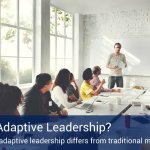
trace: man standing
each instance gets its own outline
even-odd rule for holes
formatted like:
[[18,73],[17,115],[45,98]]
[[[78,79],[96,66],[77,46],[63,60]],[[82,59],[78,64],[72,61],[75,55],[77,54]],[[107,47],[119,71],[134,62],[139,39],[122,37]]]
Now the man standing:
[[51,98],[51,95],[49,91],[52,85],[52,83],[51,76],[49,74],[45,73],[42,73],[36,76],[36,82],[34,86],[24,95],[24,100],[22,106],[22,114],[25,115],[56,115],[58,114],[63,115],[67,115],[67,111],[60,108],[54,102]]
[[124,54],[120,53],[121,48],[121,44],[119,43],[115,43],[114,47],[115,51],[115,53],[110,54],[106,67],[110,69],[110,75],[108,81],[108,88],[112,89],[112,87],[113,89],[116,83],[117,87],[123,87],[123,82],[122,69],[126,67],[127,67],[126,58]]

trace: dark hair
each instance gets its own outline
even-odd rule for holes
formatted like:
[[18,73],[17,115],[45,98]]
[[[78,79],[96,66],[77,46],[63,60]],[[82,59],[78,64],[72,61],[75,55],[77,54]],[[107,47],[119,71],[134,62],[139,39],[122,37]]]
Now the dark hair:
[[94,66],[93,71],[93,73],[94,75],[98,73],[99,71],[100,73],[101,68],[98,66]]
[[0,82],[0,86],[3,86],[3,84],[4,83]]
[[23,97],[22,94],[21,90],[16,86],[11,86],[7,84],[3,84],[3,86],[1,83],[0,88],[0,114],[3,115],[14,115],[15,111],[17,110],[17,106],[21,103],[21,98]]
[[52,80],[50,74],[46,73],[42,73],[36,76],[36,86],[40,89],[44,87],[46,85]]
[[74,77],[73,73],[70,73],[70,82]]
[[66,92],[66,90],[69,84],[70,84],[70,79],[69,81],[70,75],[70,71],[67,69],[61,69],[57,75],[57,76],[55,80],[54,86],[60,86],[62,89],[65,94]]
[[86,68],[88,69],[85,69],[82,76],[84,80],[89,80],[93,78],[92,76],[92,72],[91,68]]
[[121,49],[121,44],[119,43],[115,43],[114,45],[114,49],[117,44]]

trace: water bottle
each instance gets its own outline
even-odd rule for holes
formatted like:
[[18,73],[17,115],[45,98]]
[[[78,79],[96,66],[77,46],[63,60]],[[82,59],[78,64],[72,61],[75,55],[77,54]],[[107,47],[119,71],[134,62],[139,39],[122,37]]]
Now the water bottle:
[[125,114],[125,126],[126,128],[130,128],[130,121],[131,117],[130,114]]

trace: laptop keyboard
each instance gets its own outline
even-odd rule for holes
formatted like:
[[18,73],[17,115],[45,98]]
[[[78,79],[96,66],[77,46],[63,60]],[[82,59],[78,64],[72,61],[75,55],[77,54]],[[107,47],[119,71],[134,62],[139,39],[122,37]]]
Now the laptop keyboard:
[[87,108],[92,104],[85,103],[80,107],[83,108]]

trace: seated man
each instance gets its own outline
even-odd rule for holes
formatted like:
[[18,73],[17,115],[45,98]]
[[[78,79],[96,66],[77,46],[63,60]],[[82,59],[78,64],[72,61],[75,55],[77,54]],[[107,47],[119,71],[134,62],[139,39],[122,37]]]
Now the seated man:
[[87,100],[93,96],[98,95],[100,92],[104,83],[105,83],[105,80],[102,80],[98,87],[95,89],[94,90],[90,82],[93,77],[92,76],[92,72],[91,68],[88,68],[84,70],[83,75],[83,80],[84,80],[81,86],[80,91],[80,95],[82,99],[83,100]]
[[58,115],[58,114],[62,115],[66,115],[68,114],[67,111],[60,108],[55,104],[51,98],[50,89],[52,85],[52,83],[51,76],[49,74],[45,73],[42,73],[36,76],[36,82],[34,86],[24,95],[24,100],[22,106],[22,114],[25,115],[50,115],[48,114],[54,115]]
[[[91,80],[91,84],[94,90],[98,87],[101,82],[98,76],[101,74],[101,68],[99,66],[95,66],[93,69],[93,79]],[[117,89],[113,88],[113,89],[106,88],[102,87],[101,90],[101,92],[118,92],[121,90]]]

